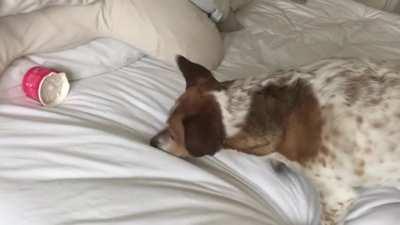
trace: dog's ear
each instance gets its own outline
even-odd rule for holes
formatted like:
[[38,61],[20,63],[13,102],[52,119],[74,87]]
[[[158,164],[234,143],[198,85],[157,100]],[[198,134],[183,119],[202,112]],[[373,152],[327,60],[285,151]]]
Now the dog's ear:
[[200,157],[206,155],[213,155],[222,148],[223,138],[223,128],[222,123],[216,116],[218,115],[211,113],[204,113],[188,117],[183,121],[185,133],[185,142],[186,148],[192,156],[196,157]]
[[197,85],[208,83],[211,85],[218,84],[218,81],[213,77],[212,73],[208,69],[201,65],[193,62],[180,55],[178,55],[176,59],[177,64],[184,77],[186,81],[186,88],[188,88]]

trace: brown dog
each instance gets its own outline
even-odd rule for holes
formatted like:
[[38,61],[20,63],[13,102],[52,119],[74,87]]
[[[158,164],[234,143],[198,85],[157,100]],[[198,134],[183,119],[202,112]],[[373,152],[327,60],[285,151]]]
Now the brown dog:
[[355,59],[333,59],[323,60],[296,70],[283,71],[260,78],[252,78],[223,82],[218,82],[206,68],[179,56],[176,61],[186,80],[186,90],[178,99],[167,121],[167,127],[151,140],[151,145],[180,157],[211,155],[223,148],[229,148],[252,154],[263,155],[274,153],[302,168],[317,187],[321,194],[322,205],[324,210],[323,224],[336,224],[356,195],[355,187],[390,186],[400,187],[400,146],[400,74],[397,69],[387,63]]

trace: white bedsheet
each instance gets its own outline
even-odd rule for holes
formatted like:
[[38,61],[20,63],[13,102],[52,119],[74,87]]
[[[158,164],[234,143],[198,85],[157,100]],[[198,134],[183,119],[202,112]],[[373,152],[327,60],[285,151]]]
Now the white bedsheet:
[[261,75],[268,71],[285,68],[290,68],[309,63],[322,58],[337,56],[342,57],[374,57],[379,59],[394,60],[400,60],[400,16],[370,8],[352,0],[308,0],[306,5],[297,4],[290,0],[254,0],[253,3],[244,8],[237,13],[237,18],[246,29],[229,34],[225,39],[226,49],[226,56],[224,61],[217,71],[221,78],[226,79],[248,75]]
[[[208,157],[186,161],[174,157],[148,146],[148,139],[162,127],[170,106],[183,89],[184,84],[176,69],[147,58],[118,69],[109,64],[103,68],[112,67],[113,71],[101,73],[73,82],[71,91],[65,103],[55,108],[43,108],[24,97],[18,87],[8,88],[0,94],[0,225],[19,225],[154,224],[178,224],[287,225],[316,225],[319,213],[316,205],[317,195],[303,177],[288,169],[276,173],[266,157],[255,157],[231,151],[222,151],[214,158]],[[287,0],[256,0],[238,13],[238,17],[246,29],[226,35],[226,58],[216,73],[219,79],[229,79],[251,75],[262,75],[271,70],[296,66],[329,56],[369,56],[396,60],[400,60],[400,17],[371,9],[349,0],[309,0],[307,5],[299,5]],[[357,203],[348,218],[348,225],[397,225],[400,200],[398,191],[390,189],[368,190]],[[60,66],[64,65],[73,66],[73,60],[83,60],[79,65],[79,71],[98,71],[89,67],[97,64],[82,62],[95,57],[88,50],[86,54],[73,52],[63,58],[51,57]],[[47,64],[45,59],[38,56],[30,59]]]

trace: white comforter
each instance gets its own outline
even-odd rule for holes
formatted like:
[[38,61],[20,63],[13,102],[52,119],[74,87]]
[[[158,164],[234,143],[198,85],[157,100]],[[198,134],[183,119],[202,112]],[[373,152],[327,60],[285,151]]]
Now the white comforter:
[[314,198],[314,194],[303,179],[288,170],[276,174],[266,159],[229,152],[220,153],[218,159],[208,158],[200,160],[185,161],[148,146],[148,139],[163,126],[168,110],[185,85],[176,70],[149,59],[145,58],[137,62],[109,73],[84,79],[73,83],[71,92],[64,104],[54,108],[43,108],[17,95],[3,100],[0,109],[1,136],[0,167],[0,224],[36,225],[59,224],[263,224],[291,224],[289,220],[300,221],[304,224],[309,224],[315,219]]
[[[21,74],[19,68],[28,65],[26,60],[15,63],[6,77],[2,77],[0,90],[0,225],[65,225],[108,224],[112,225],[133,224],[163,224],[186,225],[190,224],[273,225],[317,225],[319,214],[316,195],[312,187],[302,176],[290,169],[275,171],[267,157],[255,157],[227,150],[219,153],[216,157],[188,160],[179,159],[148,146],[148,140],[162,125],[174,100],[184,88],[184,83],[176,69],[142,56],[133,49],[111,41],[100,40],[91,46],[59,53],[33,56],[29,59],[35,62],[67,69],[75,80],[67,100],[57,108],[43,108],[23,96],[18,86]],[[255,0],[252,4],[238,13],[238,17],[244,26],[244,30],[226,35],[226,59],[216,73],[221,80],[251,75],[260,75],[275,69],[295,66],[328,56],[369,56],[400,60],[400,17],[377,11],[347,0],[309,0],[308,5],[297,5],[288,0]],[[396,225],[400,209],[400,191],[392,189],[365,190],[363,197],[355,205],[347,220],[349,225]]]

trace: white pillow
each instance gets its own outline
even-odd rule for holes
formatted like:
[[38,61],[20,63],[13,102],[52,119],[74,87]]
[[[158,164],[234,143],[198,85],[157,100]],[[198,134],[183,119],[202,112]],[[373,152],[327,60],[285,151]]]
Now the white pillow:
[[31,55],[16,60],[7,68],[2,76],[0,76],[0,91],[16,87],[21,85],[22,79],[27,70],[34,66],[41,65],[61,71],[66,73],[69,80],[76,80],[105,73],[122,67],[138,60],[145,55],[141,51],[117,40],[102,38],[81,46],[63,51],[51,53]]
[[89,4],[98,0],[1,0],[0,3],[0,17],[3,16],[12,15],[20,13],[25,13],[40,9],[48,6],[61,5],[80,5]]
[[244,6],[250,3],[253,0],[230,0],[231,3],[230,4],[232,9],[235,11]]
[[187,0],[160,1],[156,0],[101,0],[88,5],[79,5],[72,7],[50,7],[28,13],[4,17],[0,18],[0,73],[16,58],[29,54],[58,51],[77,46],[97,38],[104,37],[114,38],[125,42],[156,58],[175,65],[176,54],[183,55],[211,69],[217,68],[223,56],[223,45],[221,36],[216,27],[207,17],[204,13]]
[[101,38],[75,48],[66,50],[60,52],[37,54],[27,56],[26,58],[35,63],[59,70],[68,73],[68,80],[76,80],[97,75],[121,68],[122,67],[135,62],[144,56],[143,52],[121,41],[108,38]]

